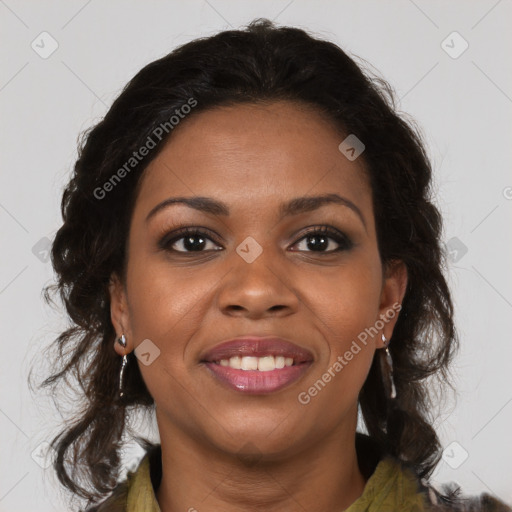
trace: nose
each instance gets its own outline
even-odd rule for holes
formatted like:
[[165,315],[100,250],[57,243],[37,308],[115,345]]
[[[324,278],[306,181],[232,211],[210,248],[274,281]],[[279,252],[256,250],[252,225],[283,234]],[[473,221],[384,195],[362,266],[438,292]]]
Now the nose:
[[227,263],[231,269],[222,280],[217,297],[219,308],[224,314],[234,316],[242,316],[253,319],[260,318],[270,315],[286,316],[294,313],[298,310],[299,300],[297,294],[293,287],[293,280],[291,272],[286,268],[286,261],[282,258],[278,258],[276,254],[269,249],[264,249],[258,257],[251,262],[234,251]]

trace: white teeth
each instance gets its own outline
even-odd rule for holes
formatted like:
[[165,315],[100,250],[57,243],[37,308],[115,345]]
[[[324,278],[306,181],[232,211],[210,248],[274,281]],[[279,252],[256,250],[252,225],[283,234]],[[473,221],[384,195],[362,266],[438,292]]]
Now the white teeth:
[[223,359],[218,362],[221,366],[228,367],[228,366],[234,369],[268,371],[271,371],[275,369],[281,369],[287,366],[293,366],[293,358],[289,357],[268,355],[270,356],[257,357],[249,356],[234,356],[229,359]]
[[274,357],[272,356],[264,356],[266,357],[262,357],[258,358],[258,362],[257,366],[259,371],[270,371],[275,369],[275,364]]
[[241,369],[244,370],[257,370],[258,368],[258,357],[245,356],[241,358]]
[[234,356],[229,359],[229,366],[232,368],[237,369],[241,369],[241,358],[238,356]]

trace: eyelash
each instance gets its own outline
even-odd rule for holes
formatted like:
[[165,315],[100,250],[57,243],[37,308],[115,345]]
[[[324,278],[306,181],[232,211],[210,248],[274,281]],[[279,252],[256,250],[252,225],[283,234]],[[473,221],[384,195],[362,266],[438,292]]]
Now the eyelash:
[[[163,236],[158,245],[160,249],[178,254],[190,254],[208,252],[203,250],[197,251],[178,251],[169,247],[174,243],[186,237],[200,237],[208,239],[218,245],[212,232],[205,228],[200,228],[184,227]],[[316,235],[330,235],[327,237],[334,240],[339,246],[337,249],[326,251],[297,251],[300,252],[307,252],[323,254],[331,254],[343,251],[350,250],[354,245],[348,236],[336,229],[329,226],[321,226],[312,228],[302,235],[293,245],[295,245],[306,238]]]

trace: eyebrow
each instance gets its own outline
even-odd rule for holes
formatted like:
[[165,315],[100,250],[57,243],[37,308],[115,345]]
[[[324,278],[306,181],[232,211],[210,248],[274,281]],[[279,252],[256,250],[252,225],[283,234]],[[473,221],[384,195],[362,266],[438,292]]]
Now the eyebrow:
[[[328,204],[338,204],[349,208],[357,214],[366,229],[366,222],[361,211],[352,201],[337,194],[332,193],[316,196],[305,196],[292,199],[280,205],[279,210],[279,214],[280,220],[286,217],[312,211]],[[183,204],[189,207],[202,212],[219,216],[230,216],[230,210],[227,204],[209,197],[195,196],[191,197],[179,197],[169,198],[156,205],[148,214],[145,221],[146,223],[160,211],[172,205],[179,204]]]

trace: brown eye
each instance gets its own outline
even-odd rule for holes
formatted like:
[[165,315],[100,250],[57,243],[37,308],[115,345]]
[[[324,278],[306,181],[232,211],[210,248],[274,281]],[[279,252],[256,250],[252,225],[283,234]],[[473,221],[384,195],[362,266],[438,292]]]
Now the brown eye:
[[[207,232],[194,228],[183,228],[174,232],[170,235],[166,235],[159,243],[160,248],[168,251],[180,253],[205,252],[205,250],[220,250],[214,248],[219,246],[213,242]],[[209,241],[210,243],[210,247],[208,247]]]
[[[301,243],[302,239],[307,242],[302,242],[306,249],[299,249],[300,251],[305,250],[310,252],[331,253],[352,249],[353,244],[349,238],[341,232],[328,226],[323,226],[323,227],[310,230],[296,244]],[[332,248],[332,240],[335,246],[336,247]]]

